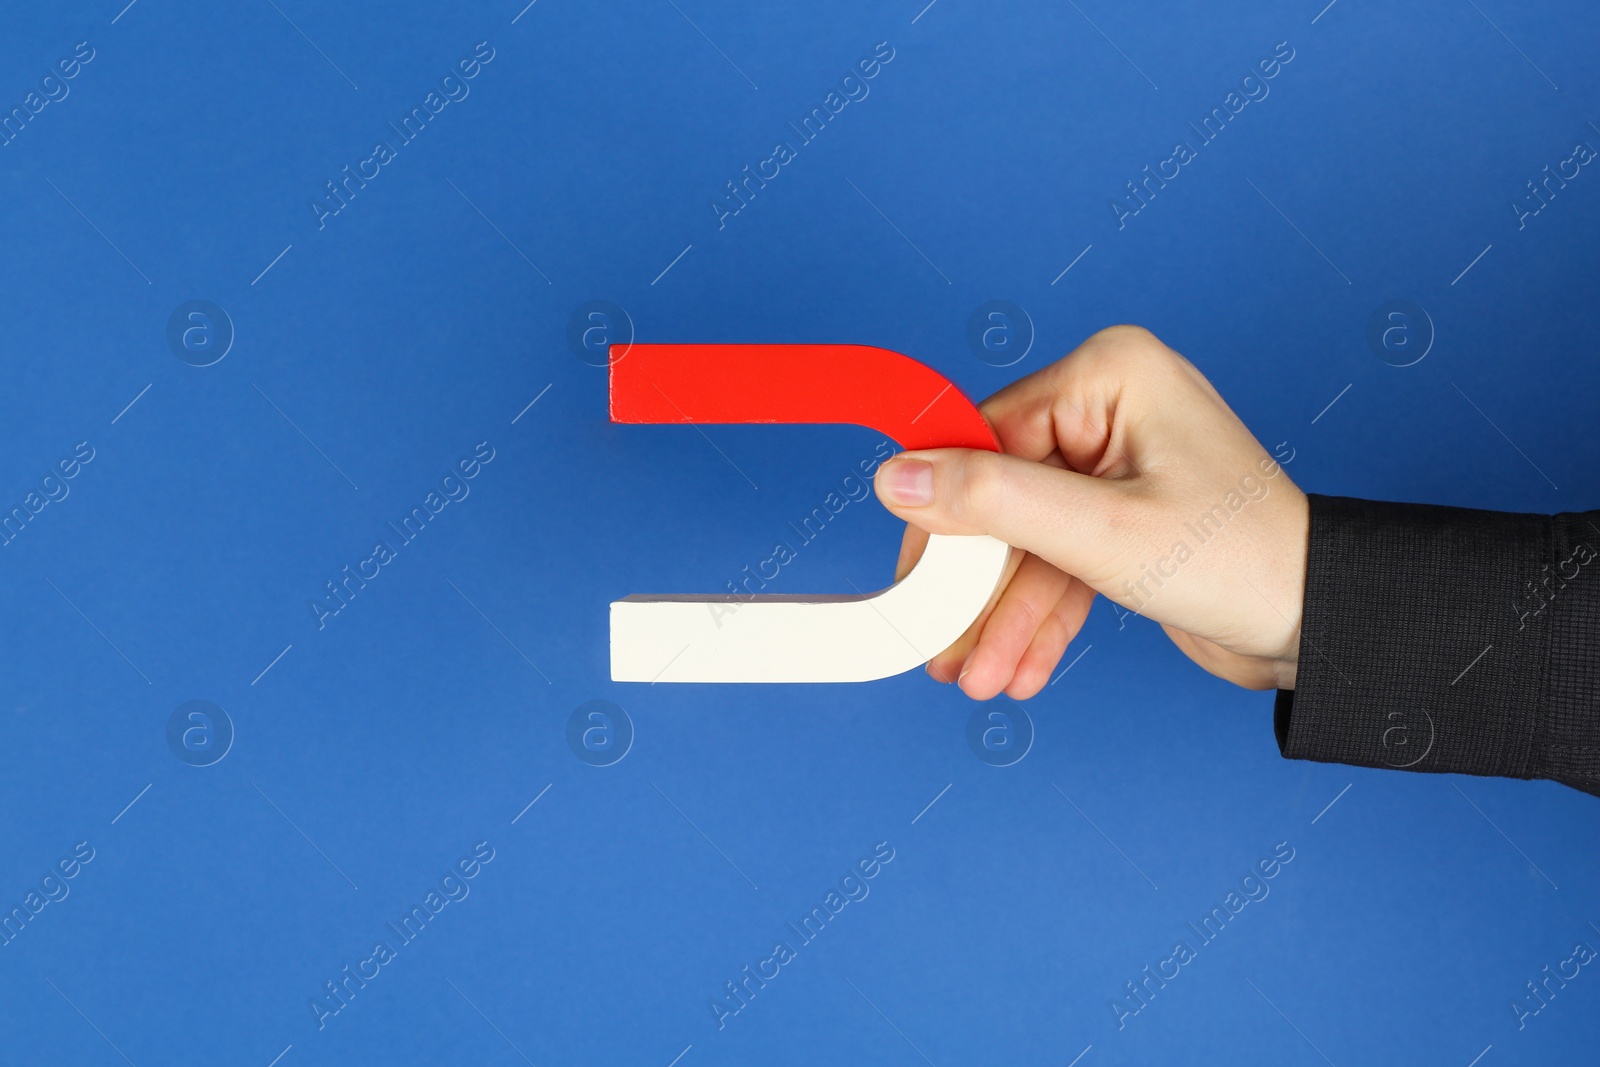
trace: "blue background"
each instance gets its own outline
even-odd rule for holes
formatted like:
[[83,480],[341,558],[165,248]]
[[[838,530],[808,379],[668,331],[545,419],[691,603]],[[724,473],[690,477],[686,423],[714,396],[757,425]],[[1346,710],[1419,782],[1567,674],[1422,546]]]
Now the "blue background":
[[[96,456],[0,555],[7,588],[0,903],[11,909],[81,840],[96,856],[0,953],[0,1060],[23,1063],[619,1063],[1016,1062],[1533,1063],[1594,1054],[1600,977],[1586,969],[1520,1031],[1508,1002],[1584,939],[1600,947],[1600,805],[1558,785],[1389,773],[1281,760],[1271,735],[1271,696],[1234,690],[1187,663],[1152,625],[1097,606],[1056,682],[1034,701],[992,705],[1036,733],[1025,759],[997,769],[967,747],[970,701],[916,673],[868,685],[767,688],[612,684],[607,677],[607,602],[632,592],[719,591],[838,486],[878,438],[854,428],[707,429],[609,425],[605,377],[568,344],[568,317],[588,300],[619,304],[644,341],[864,342],[913,354],[980,398],[1114,321],[1142,323],[1196,362],[1306,490],[1540,512],[1594,507],[1599,177],[1587,167],[1521,229],[1510,205],[1581,140],[1600,146],[1599,20],[1590,4],[1455,0],[1157,4],[585,2],[340,5],[118,1],[19,8],[0,44],[0,107],[12,109],[82,40],[96,56],[0,153],[0,312],[6,349],[0,495],[9,510],[82,440]],[[773,585],[783,593],[881,587],[891,578],[898,525],[872,501],[850,505]],[[309,1003],[482,840],[496,851],[470,888],[320,1029]],[[1283,40],[1295,51],[1269,88],[1121,230],[1108,205]],[[722,1030],[708,1005],[881,840],[896,858]],[[1296,858],[1121,1031],[1108,1004],[1282,841]],[[483,440],[495,459],[321,630],[308,605]],[[815,141],[720,229],[711,203],[883,40],[895,56]],[[322,229],[310,203],[483,40],[495,58]],[[1037,335],[1025,360],[1001,370],[968,348],[967,318],[991,298],[1024,307]],[[225,708],[237,736],[220,763],[186,766],[165,740],[173,709],[198,698]],[[237,337],[220,363],[190,366],[166,342],[168,316],[191,298],[224,308]],[[1367,346],[1367,318],[1389,299],[1421,305],[1436,335],[1425,359],[1396,368]],[[624,708],[636,737],[619,763],[591,767],[566,743],[568,717],[589,699]]]

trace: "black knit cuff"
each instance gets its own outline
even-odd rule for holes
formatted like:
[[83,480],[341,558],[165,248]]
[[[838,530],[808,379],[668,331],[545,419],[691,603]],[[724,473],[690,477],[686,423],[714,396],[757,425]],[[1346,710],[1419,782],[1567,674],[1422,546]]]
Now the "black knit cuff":
[[1600,796],[1600,512],[1556,515],[1552,521],[1551,557],[1538,582],[1538,590],[1530,592],[1523,603],[1536,611],[1541,602],[1549,618],[1550,651],[1547,664],[1545,710],[1536,741],[1537,774]]
[[[1594,769],[1595,719],[1594,615],[1600,602],[1563,591],[1540,597],[1550,565],[1574,551],[1571,519],[1311,495],[1307,573],[1296,690],[1279,694],[1274,718],[1283,756],[1376,767],[1517,777],[1556,777],[1586,791],[1600,792],[1600,779],[1580,777]],[[1561,666],[1563,715],[1551,716],[1546,697],[1553,634],[1589,626],[1588,637],[1570,648],[1589,649],[1587,660]],[[1582,577],[1600,588],[1600,559]]]

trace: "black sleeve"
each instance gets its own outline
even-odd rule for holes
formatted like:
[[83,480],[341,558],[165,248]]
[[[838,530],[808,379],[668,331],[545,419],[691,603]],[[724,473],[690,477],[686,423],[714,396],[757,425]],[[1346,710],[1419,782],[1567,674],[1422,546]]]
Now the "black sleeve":
[[1600,512],[1530,515],[1310,495],[1309,546],[1296,689],[1277,693],[1274,728],[1283,757],[1420,771],[1551,779],[1600,796],[1600,553]]

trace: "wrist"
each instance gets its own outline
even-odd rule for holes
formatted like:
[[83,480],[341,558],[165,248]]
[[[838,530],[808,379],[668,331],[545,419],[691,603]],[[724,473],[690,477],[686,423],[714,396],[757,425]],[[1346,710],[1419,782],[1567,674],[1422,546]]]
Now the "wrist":
[[1297,489],[1294,513],[1295,521],[1288,543],[1293,548],[1285,565],[1285,585],[1289,592],[1286,605],[1288,632],[1274,661],[1273,670],[1277,688],[1281,690],[1293,690],[1296,685],[1303,619],[1307,569],[1309,554],[1309,499]]
[[[1295,690],[1297,674],[1298,658],[1297,648],[1295,653],[1275,660],[1273,664],[1274,687],[1281,690]],[[1298,646],[1300,627],[1296,626],[1293,637],[1294,643]]]

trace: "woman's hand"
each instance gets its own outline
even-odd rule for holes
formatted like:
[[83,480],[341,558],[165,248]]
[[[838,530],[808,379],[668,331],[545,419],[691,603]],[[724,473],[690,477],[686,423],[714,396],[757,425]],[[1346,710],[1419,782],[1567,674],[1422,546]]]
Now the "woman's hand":
[[976,700],[1004,693],[1021,700],[1039,692],[1084,622],[1095,593],[1159,622],[1184,653],[1211,673],[1248,688],[1294,688],[1307,549],[1308,509],[1303,495],[1195,367],[1143,329],[1119,325],[1097,333],[1067,357],[1001,390],[980,406],[1004,448],[1004,454],[950,448],[903,453],[881,466],[874,481],[879,500],[908,523],[895,578],[911,570],[930,534],[990,534],[1018,549],[992,604],[956,643],[929,661],[928,672],[942,681],[956,680]]

